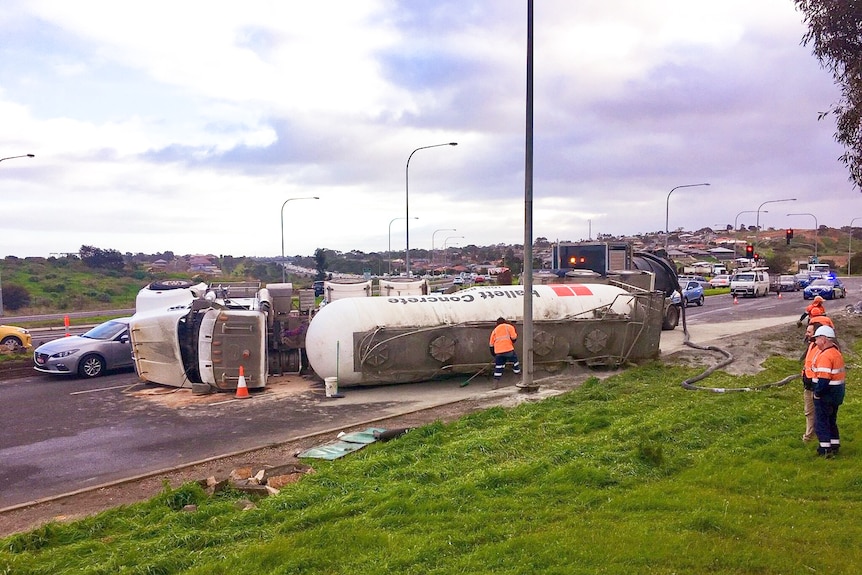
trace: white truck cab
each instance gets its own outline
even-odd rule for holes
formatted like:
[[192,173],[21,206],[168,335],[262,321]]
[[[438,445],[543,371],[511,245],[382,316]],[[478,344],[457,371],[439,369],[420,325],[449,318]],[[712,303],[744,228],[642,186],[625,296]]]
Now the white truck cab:
[[730,285],[730,292],[732,297],[756,297],[769,295],[770,287],[770,278],[766,268],[762,267],[753,267],[755,268],[738,269],[731,278]]

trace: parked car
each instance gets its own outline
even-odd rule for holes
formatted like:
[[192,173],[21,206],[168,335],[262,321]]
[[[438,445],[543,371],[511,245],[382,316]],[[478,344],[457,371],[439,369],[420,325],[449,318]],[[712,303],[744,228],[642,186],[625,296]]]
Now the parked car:
[[[701,307],[704,303],[704,289],[700,282],[696,281],[689,281],[682,285],[683,289],[683,297],[685,301],[685,305],[695,304]],[[671,297],[671,302],[676,305],[680,305],[681,301],[680,295],[678,291],[674,291]]]
[[803,291],[803,298],[807,300],[819,295],[825,299],[836,299],[846,297],[846,289],[843,283],[837,278],[832,279],[824,278],[813,280]]
[[313,288],[315,297],[319,297],[323,295],[325,290],[324,285],[324,281],[317,280],[313,282],[312,287]]
[[727,274],[721,274],[713,277],[709,282],[713,288],[728,287],[730,286],[730,282],[731,276]]
[[799,291],[801,288],[800,283],[795,275],[783,274],[777,277],[774,291],[784,292],[785,291]]
[[52,374],[75,375],[90,378],[100,376],[109,370],[134,366],[129,333],[129,317],[106,321],[79,336],[63,337],[41,345],[34,352],[35,369],[40,372]]
[[14,351],[19,348],[29,348],[32,344],[31,336],[28,330],[16,326],[0,325],[0,349],[8,351]]
[[678,278],[681,284],[686,281],[690,281],[707,282],[706,278],[702,276],[696,275],[687,275],[679,275]]

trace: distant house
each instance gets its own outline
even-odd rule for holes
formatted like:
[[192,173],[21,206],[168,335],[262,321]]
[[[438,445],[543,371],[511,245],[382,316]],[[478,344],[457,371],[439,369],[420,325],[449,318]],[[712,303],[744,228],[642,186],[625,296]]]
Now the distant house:
[[201,273],[213,275],[220,275],[221,271],[211,260],[209,256],[196,255],[189,258],[189,267],[188,271],[192,273]]
[[709,254],[719,260],[731,260],[734,256],[734,250],[722,247],[718,247],[707,250]]

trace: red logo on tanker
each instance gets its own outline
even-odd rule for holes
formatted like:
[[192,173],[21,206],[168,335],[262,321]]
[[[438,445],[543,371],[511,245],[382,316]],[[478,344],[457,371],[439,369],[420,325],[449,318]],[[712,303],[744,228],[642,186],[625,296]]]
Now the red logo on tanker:
[[561,285],[550,285],[551,289],[559,296],[590,296],[595,294],[585,285],[579,284],[563,284]]

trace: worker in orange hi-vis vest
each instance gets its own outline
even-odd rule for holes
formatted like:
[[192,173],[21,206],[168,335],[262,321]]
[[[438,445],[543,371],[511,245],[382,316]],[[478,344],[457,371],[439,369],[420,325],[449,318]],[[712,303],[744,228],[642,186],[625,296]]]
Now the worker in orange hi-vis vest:
[[819,351],[812,359],[813,378],[812,376],[815,416],[815,431],[819,440],[818,455],[830,457],[839,453],[840,441],[837,420],[839,406],[843,403],[845,395],[845,363],[837,342],[834,329],[828,326],[819,326],[814,333],[815,343]]
[[493,376],[495,384],[501,379],[507,362],[512,362],[513,366],[513,371],[516,375],[521,373],[520,364],[514,348],[514,345],[517,340],[517,333],[513,325],[507,322],[505,318],[499,317],[496,322],[496,326],[491,334],[489,344],[490,351],[495,360],[495,364]]
[[818,294],[814,298],[812,303],[807,306],[797,322],[797,326],[800,327],[803,325],[803,321],[808,318],[809,322],[811,318],[822,315],[826,315],[824,304],[824,298]]
[[813,394],[813,384],[812,380],[814,376],[813,363],[813,357],[819,353],[819,349],[816,345],[814,339],[814,334],[818,326],[811,322],[806,328],[806,335],[805,339],[808,346],[803,356],[802,376],[803,388],[804,412],[806,420],[806,428],[802,438],[803,441],[809,441],[813,439],[815,435],[815,412]]

